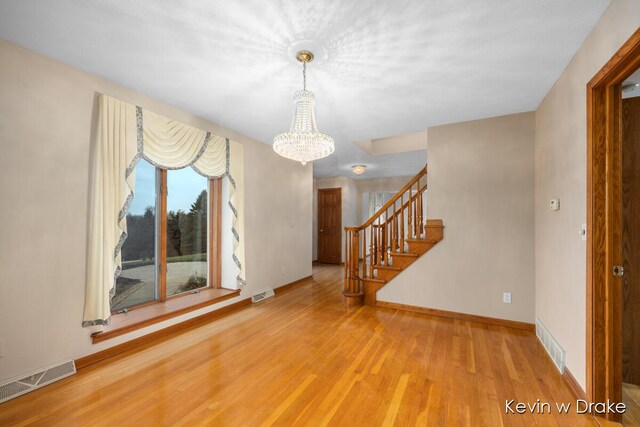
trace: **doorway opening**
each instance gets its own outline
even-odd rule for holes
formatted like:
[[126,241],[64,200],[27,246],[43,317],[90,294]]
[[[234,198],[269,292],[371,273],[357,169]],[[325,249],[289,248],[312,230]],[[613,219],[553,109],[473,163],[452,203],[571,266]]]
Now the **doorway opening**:
[[622,400],[628,409],[623,416],[623,424],[640,426],[640,68],[622,83],[621,130],[622,170],[622,282]]
[[[640,210],[640,202],[631,202],[635,190],[640,198],[640,141],[636,141],[637,147],[622,143],[628,132],[624,127],[624,107],[622,87],[640,66],[640,29],[632,36],[594,77],[587,86],[587,124],[588,128],[587,163],[587,392],[590,402],[623,402],[624,370],[636,369],[627,361],[625,366],[624,338],[633,324],[629,322],[623,322],[625,303],[628,309],[637,313],[640,307],[628,299],[630,287],[625,291],[625,275],[627,286],[640,286],[640,240],[636,243],[633,239],[640,239]],[[622,415],[613,413],[605,415],[609,420],[622,422]],[[635,170],[637,160],[639,171]],[[640,332],[640,325],[634,333]]]

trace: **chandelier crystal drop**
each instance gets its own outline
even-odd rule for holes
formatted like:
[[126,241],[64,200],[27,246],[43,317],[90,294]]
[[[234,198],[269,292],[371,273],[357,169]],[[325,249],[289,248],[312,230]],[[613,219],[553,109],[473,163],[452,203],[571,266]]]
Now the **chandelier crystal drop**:
[[295,108],[293,121],[289,131],[274,136],[273,150],[282,157],[301,162],[303,166],[308,162],[329,156],[335,151],[334,138],[318,131],[315,118],[315,98],[313,92],[306,90],[306,64],[313,60],[313,53],[306,51],[299,51],[295,57],[303,64],[303,90],[296,92],[293,99]]

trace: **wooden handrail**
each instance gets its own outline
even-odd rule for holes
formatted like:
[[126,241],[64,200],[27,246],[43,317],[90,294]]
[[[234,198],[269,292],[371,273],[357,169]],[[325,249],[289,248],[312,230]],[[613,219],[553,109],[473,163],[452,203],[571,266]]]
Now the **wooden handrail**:
[[424,176],[427,174],[427,165],[422,169],[386,203],[367,220],[366,222],[359,226],[351,227],[345,227],[345,231],[352,231],[361,230],[371,225],[375,220],[398,200],[408,190],[417,182]]
[[420,189],[420,191],[415,194],[411,196],[410,200],[407,200],[400,209],[400,210],[389,216],[389,218],[382,224],[371,224],[373,228],[374,227],[378,227],[382,226],[387,225],[391,222],[394,217],[398,217],[409,204],[410,203],[416,200],[427,188],[425,185],[424,187]]

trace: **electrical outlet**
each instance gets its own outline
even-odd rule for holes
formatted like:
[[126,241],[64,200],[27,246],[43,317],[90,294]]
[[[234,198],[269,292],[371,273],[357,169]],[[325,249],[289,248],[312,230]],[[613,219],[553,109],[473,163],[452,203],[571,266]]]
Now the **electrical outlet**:
[[550,210],[555,211],[559,211],[560,209],[560,199],[556,199],[558,198],[554,199],[551,199],[549,203]]
[[503,295],[503,303],[510,304],[511,304],[512,300],[512,296],[511,293],[507,292],[504,292]]

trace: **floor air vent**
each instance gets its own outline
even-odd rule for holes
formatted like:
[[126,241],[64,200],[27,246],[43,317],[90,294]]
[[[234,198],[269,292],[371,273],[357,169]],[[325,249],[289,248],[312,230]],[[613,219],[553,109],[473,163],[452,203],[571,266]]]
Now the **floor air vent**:
[[61,379],[67,377],[76,373],[75,365],[73,361],[69,361],[49,368],[16,380],[0,385],[0,403],[4,402]]
[[260,292],[255,294],[251,297],[251,301],[254,303],[261,301],[267,298],[272,297],[275,295],[273,289],[268,289],[268,290]]
[[536,319],[536,334],[539,340],[543,345],[543,346],[560,372],[563,373],[566,361],[566,352],[539,319]]

